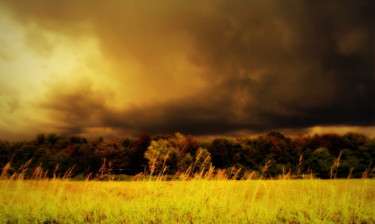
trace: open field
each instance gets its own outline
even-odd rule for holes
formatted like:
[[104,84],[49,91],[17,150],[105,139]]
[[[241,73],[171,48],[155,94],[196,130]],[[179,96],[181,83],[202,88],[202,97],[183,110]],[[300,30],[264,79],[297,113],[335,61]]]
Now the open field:
[[87,181],[78,182],[54,179],[56,180],[0,180],[0,223],[375,223],[375,180],[320,180],[316,179],[304,180],[260,180],[238,181],[219,180],[165,181],[147,181],[109,182]]

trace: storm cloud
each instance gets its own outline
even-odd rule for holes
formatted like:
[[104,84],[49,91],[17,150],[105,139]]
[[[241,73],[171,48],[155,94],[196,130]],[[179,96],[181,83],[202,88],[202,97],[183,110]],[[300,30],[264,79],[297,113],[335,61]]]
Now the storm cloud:
[[[72,41],[94,38],[101,60],[88,65],[98,73],[94,76],[81,74],[84,79],[63,81],[51,78],[44,82],[45,90],[42,97],[34,101],[39,110],[44,111],[51,120],[55,130],[68,134],[84,134],[92,129],[110,129],[118,135],[134,135],[144,131],[151,134],[180,132],[196,135],[209,135],[228,134],[242,131],[256,133],[274,129],[302,129],[318,126],[375,126],[375,91],[374,54],[375,46],[373,13],[375,2],[370,0],[348,1],[284,1],[278,0],[256,1],[159,1],[155,2],[135,1],[108,2],[98,1],[68,1],[48,2],[39,0],[21,1],[1,0],[1,5],[18,24],[32,31],[32,35],[26,36],[27,42],[42,57],[48,57],[48,52],[53,51],[53,40],[40,46],[43,32],[64,36]],[[99,79],[105,82],[101,87]]]

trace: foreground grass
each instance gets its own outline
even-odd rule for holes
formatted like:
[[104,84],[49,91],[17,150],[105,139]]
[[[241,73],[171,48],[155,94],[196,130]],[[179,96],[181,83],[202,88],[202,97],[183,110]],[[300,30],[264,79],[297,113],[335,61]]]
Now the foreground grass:
[[268,180],[230,181],[195,180],[191,181],[145,181],[123,182],[97,182],[93,181],[77,182],[65,180],[45,180],[37,181],[15,180],[1,180],[0,185],[0,223],[375,223],[375,180]]

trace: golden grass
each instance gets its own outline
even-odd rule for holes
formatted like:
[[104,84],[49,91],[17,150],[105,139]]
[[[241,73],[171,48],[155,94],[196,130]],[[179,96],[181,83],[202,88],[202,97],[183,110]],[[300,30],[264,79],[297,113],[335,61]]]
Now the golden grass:
[[43,180],[0,180],[0,223],[375,223],[375,180],[368,179],[328,180],[311,179],[307,180],[253,180],[241,181],[219,180],[163,181],[146,181],[110,182],[88,181],[77,182],[59,179]]

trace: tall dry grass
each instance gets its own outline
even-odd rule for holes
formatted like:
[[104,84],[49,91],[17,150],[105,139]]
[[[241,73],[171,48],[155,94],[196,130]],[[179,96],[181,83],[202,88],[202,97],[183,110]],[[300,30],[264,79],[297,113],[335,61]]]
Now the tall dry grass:
[[[322,180],[316,179],[288,180],[287,172],[283,178],[276,180],[251,179],[251,173],[246,180],[236,181],[227,179],[234,176],[237,171],[233,170],[232,175],[220,171],[214,172],[213,168],[208,168],[205,172],[194,174],[193,179],[191,173],[182,173],[178,181],[164,181],[164,176],[140,176],[137,181],[98,181],[101,177],[89,178],[85,181],[73,181],[69,179],[69,172],[60,177],[46,178],[46,172],[41,169],[35,169],[33,179],[24,179],[23,173],[13,172],[10,164],[3,168],[0,183],[0,223],[375,223],[375,180],[369,179],[342,179]],[[102,178],[106,175],[111,175],[109,171],[103,167]],[[26,172],[26,166],[18,172]],[[268,168],[267,164],[263,169],[263,174]]]

